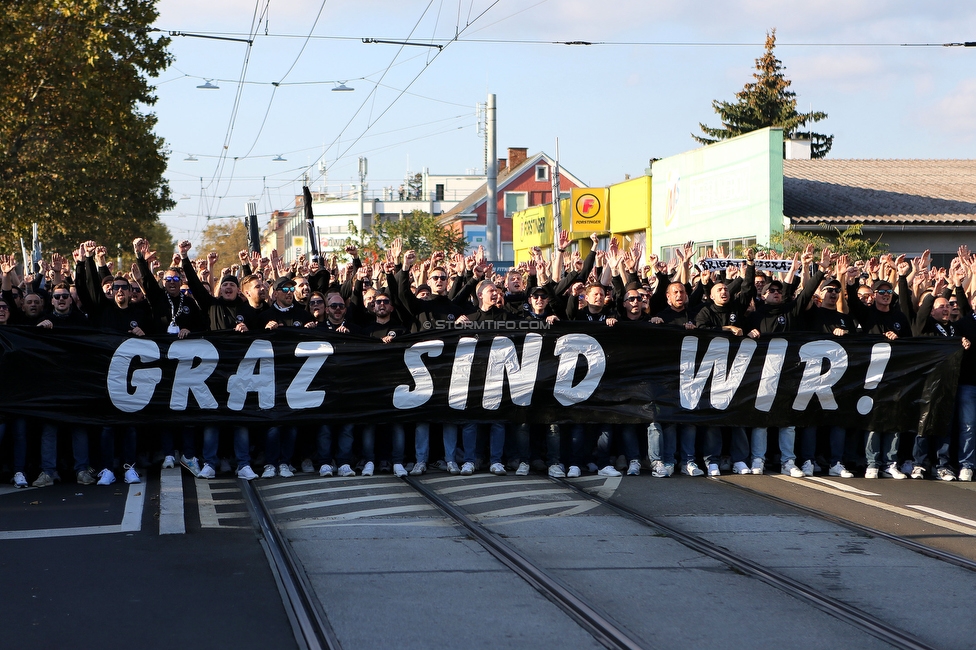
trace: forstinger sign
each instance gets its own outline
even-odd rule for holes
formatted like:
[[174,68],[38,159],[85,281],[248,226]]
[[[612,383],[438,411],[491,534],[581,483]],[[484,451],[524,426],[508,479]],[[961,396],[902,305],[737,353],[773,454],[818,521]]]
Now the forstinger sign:
[[614,328],[562,323],[544,331],[451,330],[399,337],[388,345],[370,339],[298,329],[259,334],[224,332],[180,340],[170,337],[135,338],[88,331],[0,327],[0,369],[5,380],[0,396],[0,413],[83,423],[278,424],[335,422],[593,422],[644,423],[653,421],[742,426],[828,425],[889,431],[941,432],[949,425],[962,350],[957,340],[889,340],[878,337],[834,339],[802,334],[759,340],[645,324],[620,323]]

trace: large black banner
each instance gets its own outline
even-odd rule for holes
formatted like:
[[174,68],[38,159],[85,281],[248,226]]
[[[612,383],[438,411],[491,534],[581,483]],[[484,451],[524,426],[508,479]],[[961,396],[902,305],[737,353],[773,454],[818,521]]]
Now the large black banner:
[[802,334],[759,340],[626,322],[613,327],[561,323],[546,329],[525,329],[537,323],[513,323],[510,330],[463,329],[399,337],[392,343],[302,329],[256,334],[221,332],[183,339],[126,337],[97,332],[0,327],[0,412],[84,423],[314,423],[326,421],[381,422],[669,422],[753,426],[838,424],[849,428],[942,433],[949,426],[962,351],[958,340],[933,339],[833,338]]

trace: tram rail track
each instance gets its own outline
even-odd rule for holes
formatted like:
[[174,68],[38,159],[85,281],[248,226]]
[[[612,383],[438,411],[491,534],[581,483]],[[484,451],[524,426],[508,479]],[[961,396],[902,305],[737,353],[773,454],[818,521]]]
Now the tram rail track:
[[937,646],[928,644],[908,632],[901,630],[854,606],[805,586],[768,569],[749,559],[728,550],[697,535],[685,532],[657,518],[648,516],[633,509],[594,494],[566,480],[549,478],[553,482],[566,486],[581,496],[591,499],[620,515],[663,533],[686,546],[763,582],[867,633],[895,647],[907,650],[936,650]]

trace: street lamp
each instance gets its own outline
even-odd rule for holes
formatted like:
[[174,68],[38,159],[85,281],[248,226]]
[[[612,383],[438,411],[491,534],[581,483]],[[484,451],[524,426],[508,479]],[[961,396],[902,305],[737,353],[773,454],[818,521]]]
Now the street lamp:
[[346,86],[344,82],[338,82],[332,90],[334,92],[350,92],[354,91],[354,88]]
[[199,89],[206,89],[208,90],[219,89],[218,85],[211,83],[212,79],[207,79],[204,84],[196,86]]

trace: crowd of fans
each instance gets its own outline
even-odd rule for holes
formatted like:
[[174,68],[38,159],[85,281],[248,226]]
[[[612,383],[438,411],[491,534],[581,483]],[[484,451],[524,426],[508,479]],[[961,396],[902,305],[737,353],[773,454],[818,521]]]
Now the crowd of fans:
[[[770,450],[768,429],[658,422],[626,425],[586,424],[541,426],[498,422],[488,425],[421,422],[303,427],[282,423],[260,431],[237,425],[173,428],[162,422],[140,430],[108,422],[97,431],[71,423],[69,414],[33,419],[7,415],[0,426],[2,461],[17,487],[28,487],[28,457],[36,457],[34,487],[50,486],[70,465],[78,484],[110,485],[119,471],[128,483],[141,481],[139,469],[161,459],[164,469],[180,463],[201,480],[232,471],[241,479],[292,477],[298,469],[325,477],[391,471],[395,476],[421,475],[430,467],[467,476],[485,467],[494,474],[544,472],[553,477],[577,477],[585,470],[606,476],[637,475],[648,467],[653,477],[684,475],[763,474],[768,462],[795,479],[824,471],[836,477],[878,477],[955,480],[972,481],[976,416],[976,368],[970,343],[976,332],[970,298],[976,290],[976,259],[964,246],[948,268],[931,268],[928,252],[913,260],[889,255],[859,261],[810,247],[794,256],[788,272],[757,272],[755,259],[778,258],[775,252],[745,250],[743,262],[714,273],[698,269],[692,243],[679,248],[667,263],[645,255],[639,244],[623,251],[612,238],[607,250],[598,250],[598,237],[586,258],[571,252],[569,236],[560,234],[550,260],[535,248],[529,261],[497,274],[480,249],[470,256],[437,252],[422,260],[398,240],[390,242],[385,259],[363,260],[355,246],[345,249],[352,262],[301,257],[289,266],[273,250],[269,258],[243,250],[232,265],[220,266],[216,252],[190,259],[191,242],[181,241],[170,263],[164,266],[144,238],[133,241],[136,261],[128,272],[112,268],[104,247],[86,240],[73,253],[73,268],[57,253],[22,278],[14,256],[0,256],[0,327],[95,328],[130,336],[187,336],[212,331],[258,332],[285,328],[323,329],[343,335],[369,337],[387,343],[402,334],[471,326],[490,327],[520,319],[550,326],[560,321],[583,321],[595,327],[628,326],[721,330],[732,336],[765,337],[803,330],[827,336],[954,337],[965,350],[953,428],[924,438],[911,431],[864,431],[833,427],[802,427],[779,427]],[[93,435],[98,441],[94,463],[88,449]],[[723,251],[708,251],[707,258],[723,258]]]

